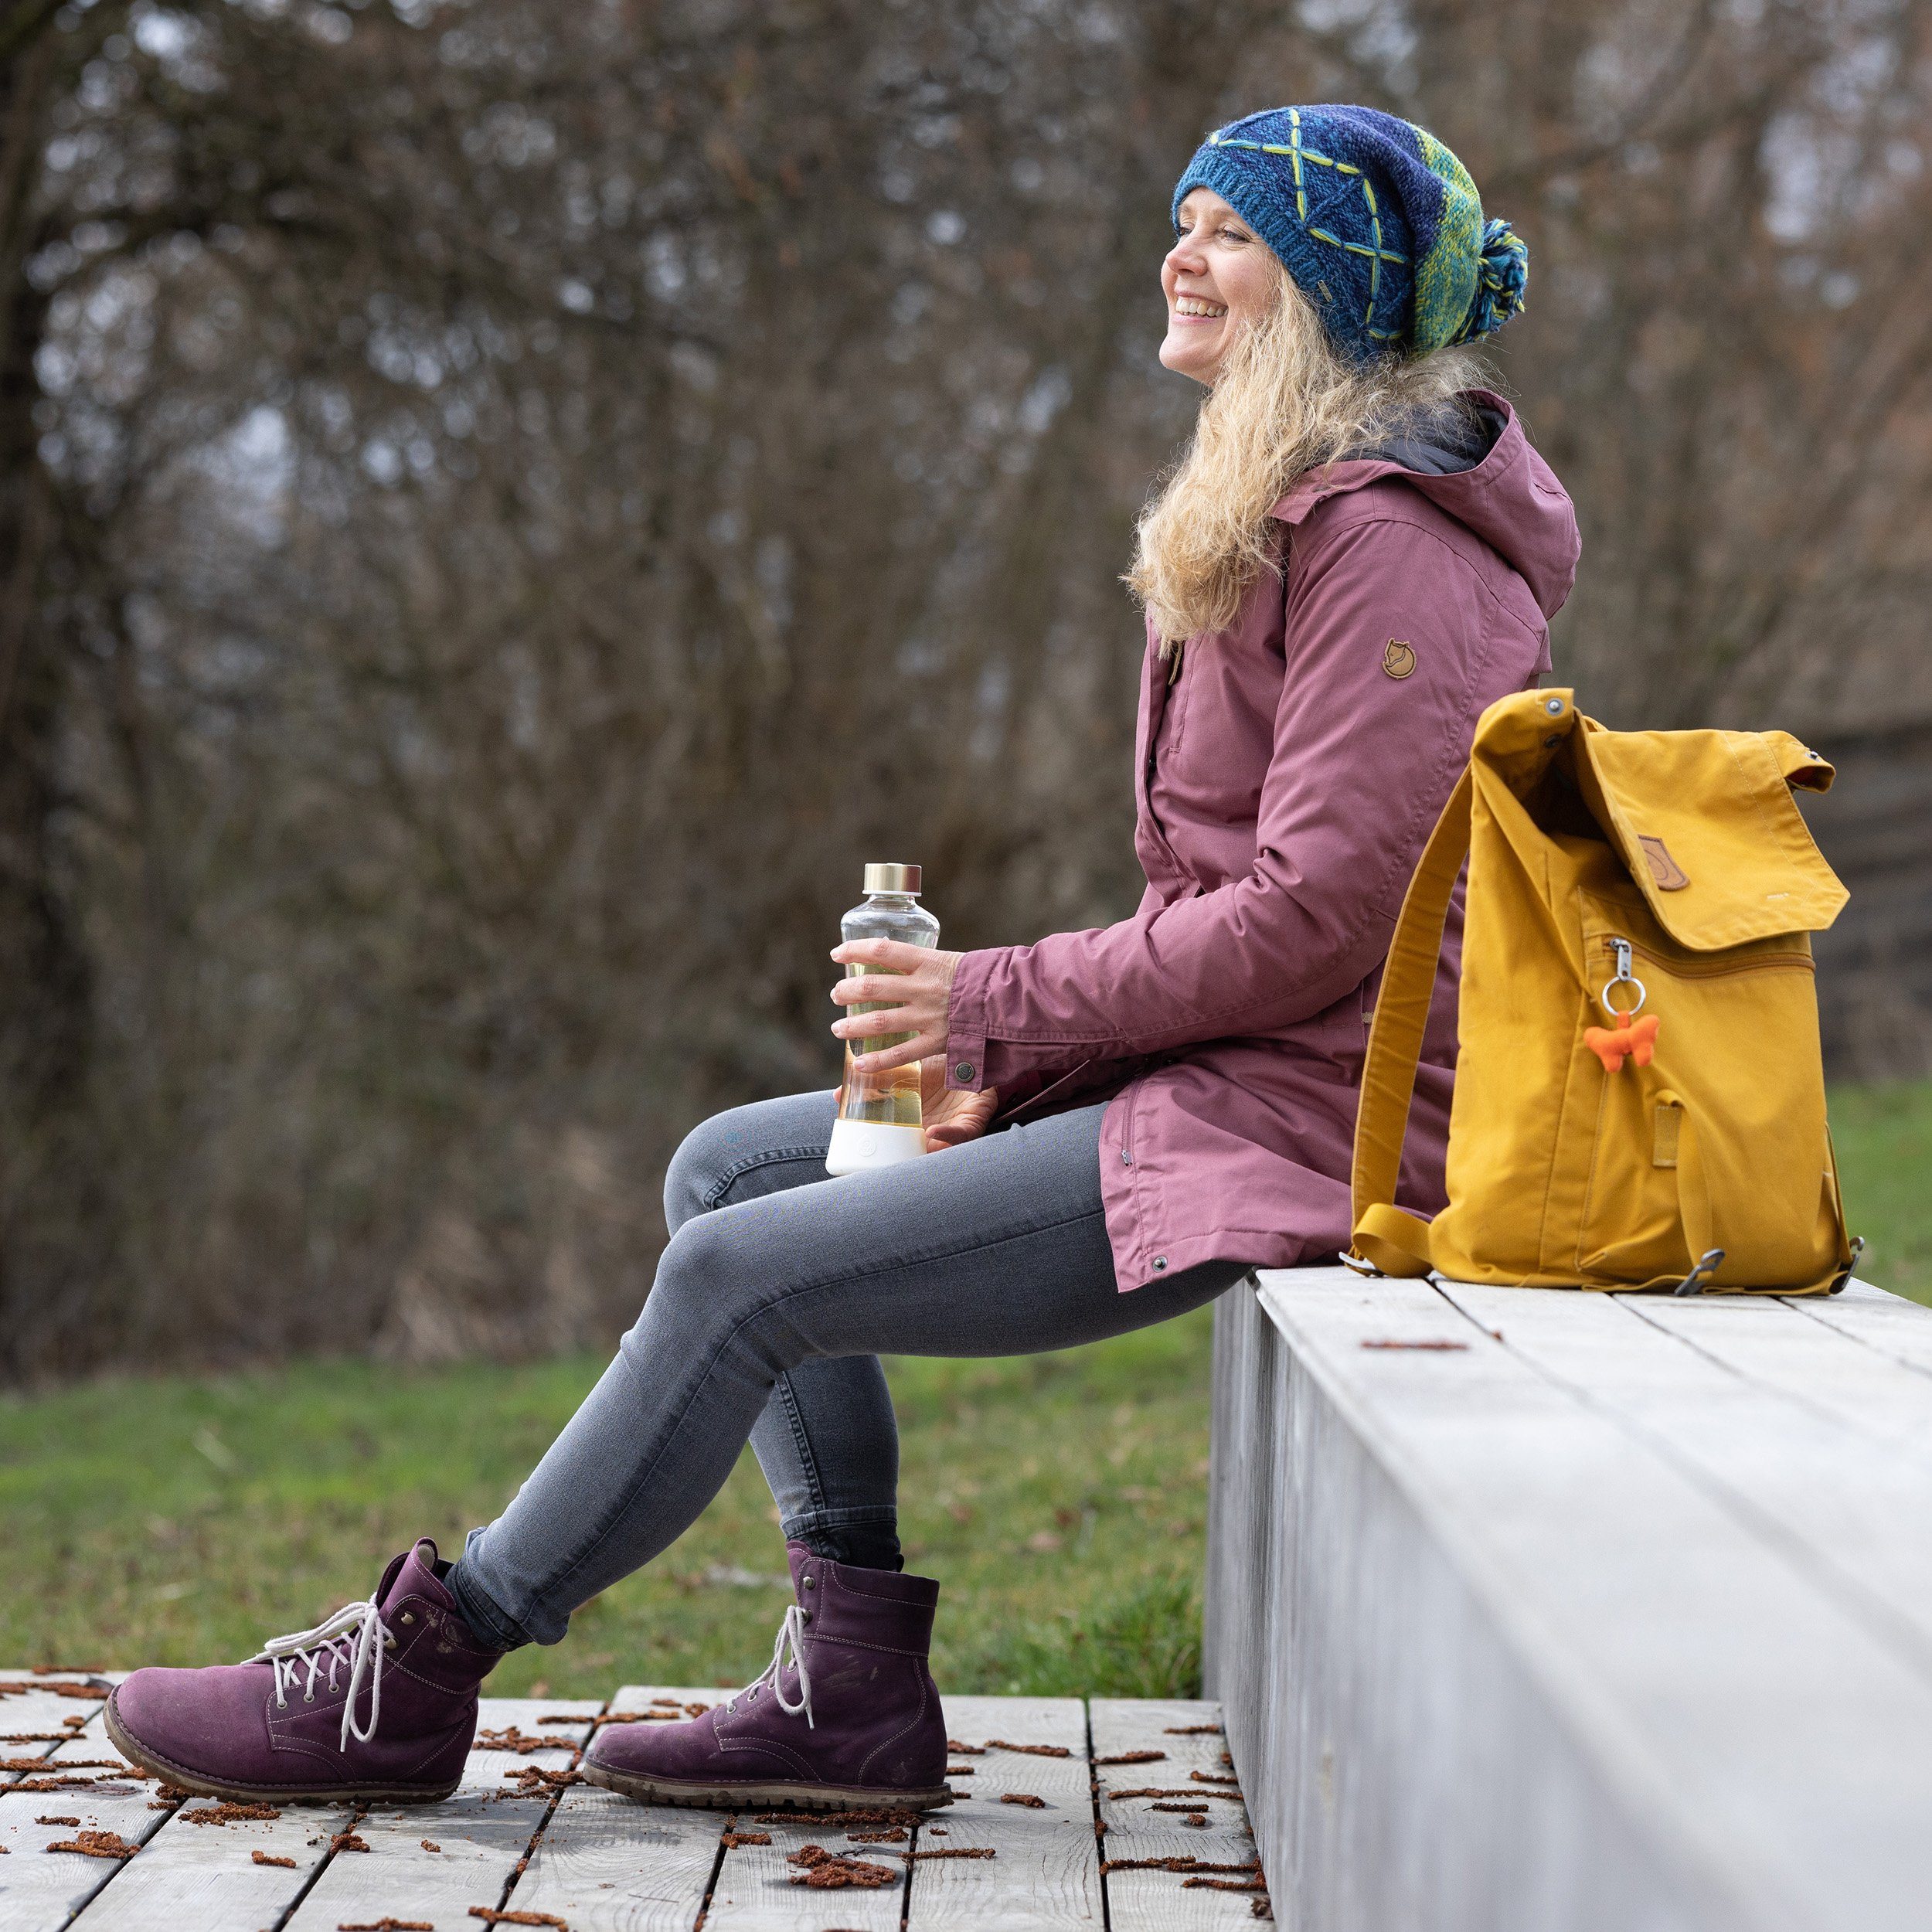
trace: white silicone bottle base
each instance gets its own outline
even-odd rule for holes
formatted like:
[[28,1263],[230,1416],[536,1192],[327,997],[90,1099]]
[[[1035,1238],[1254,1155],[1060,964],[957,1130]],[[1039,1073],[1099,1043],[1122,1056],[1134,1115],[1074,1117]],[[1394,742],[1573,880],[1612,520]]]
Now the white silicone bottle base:
[[828,1174],[835,1177],[876,1169],[919,1157],[927,1151],[923,1128],[914,1126],[875,1124],[840,1119],[834,1122],[826,1162]]

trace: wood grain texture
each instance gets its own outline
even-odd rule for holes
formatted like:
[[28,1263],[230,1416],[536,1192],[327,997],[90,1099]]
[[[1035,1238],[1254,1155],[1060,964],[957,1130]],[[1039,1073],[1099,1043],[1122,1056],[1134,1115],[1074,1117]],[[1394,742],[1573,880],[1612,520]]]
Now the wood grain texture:
[[[819,1932],[829,1924],[851,1929],[851,1932],[897,1932],[904,1906],[906,1883],[899,1855],[914,1842],[910,1835],[906,1845],[852,1843],[845,1827],[802,1819],[784,1823],[753,1821],[749,1811],[736,1818],[740,1830],[768,1835],[769,1845],[743,1845],[726,1851],[716,1883],[704,1932]],[[789,1883],[799,1869],[787,1863],[789,1858],[809,1844],[889,1867],[900,1876],[895,1884],[876,1889],[816,1890]]]
[[[1797,1314],[1795,1301],[1770,1298],[1714,1295],[1680,1300],[1666,1297],[1621,1297],[1631,1311],[1721,1362],[1734,1373],[1890,1451],[1905,1452],[1932,1465],[1932,1378],[1887,1354],[1872,1349],[1836,1327],[1807,1321]],[[1932,1311],[1906,1302],[1910,1317],[1932,1338]]]
[[1832,1328],[1923,1374],[1932,1376],[1932,1311],[1869,1284],[1853,1281],[1838,1295],[1794,1299],[1790,1305],[1804,1318]]
[[[151,1932],[157,1927],[194,1927],[197,1932],[254,1932],[279,1923],[311,1878],[328,1859],[332,1837],[348,1829],[354,1813],[345,1805],[288,1805],[274,1818],[196,1825],[189,1821],[213,1809],[216,1801],[193,1798],[173,1812],[137,1856],[124,1863],[88,1906],[78,1923],[88,1932]],[[253,1861],[254,1852],[294,1860],[293,1867],[265,1866]]]
[[[105,1689],[126,1673],[62,1672],[52,1679],[29,1670],[0,1670],[0,1739],[12,1739],[0,1742],[0,1758],[42,1757],[54,1750],[70,1733],[100,1736],[103,1699],[62,1695],[44,1687],[50,1680]],[[0,1790],[29,1773],[0,1770]],[[70,1726],[66,1720],[78,1716],[87,1719],[85,1726]],[[82,1753],[89,1756],[114,1755],[111,1751]]]
[[[1903,1413],[1902,1396],[1916,1399],[1924,1430],[1932,1434],[1932,1381],[1801,1317],[1790,1301],[1730,1297],[1685,1316],[1685,1304],[1649,1298],[1590,1296],[1577,1306],[1508,1289],[1444,1284],[1443,1293],[1482,1326],[1503,1329],[1509,1347],[1546,1374],[1617,1417],[1698,1480],[1741,1526],[1814,1580],[1910,1668],[1932,1682],[1932,1458],[1883,1445],[1857,1419],[1861,1386],[1869,1389],[1873,1407]],[[1806,1361],[1816,1365],[1815,1388],[1807,1386]]]
[[[973,1778],[951,1780],[954,1789],[972,1791],[930,1821],[944,1828],[947,1849],[992,1847],[994,1858],[922,1862],[915,1865],[908,1903],[909,1925],[937,1932],[970,1927],[997,1932],[1103,1927],[1104,1917],[1088,1767],[1085,1709],[1079,1699],[957,1697],[944,1699],[949,1736],[964,1743],[989,1746],[985,1756],[956,1760],[976,1767]],[[990,1747],[992,1739],[1066,1747],[1065,1759],[1002,1751]],[[1046,1800],[1038,1810],[999,1802],[1007,1791],[1026,1791]],[[942,1841],[922,1835],[918,1849],[937,1849]]]
[[1283,1702],[1272,1620],[1257,1607],[1270,1603],[1277,1492],[1274,1475],[1285,1371],[1280,1335],[1259,1305],[1255,1279],[1250,1276],[1215,1303],[1207,1561],[1203,1624],[1203,1685],[1209,1696],[1222,1701],[1232,1753],[1243,1771],[1265,1781],[1268,1718]]
[[[548,1913],[566,1919],[573,1932],[691,1932],[714,1875],[725,1814],[643,1804],[592,1786],[580,1784],[566,1788],[506,1903],[512,1909]],[[655,1696],[709,1705],[726,1693],[717,1690],[627,1685],[610,1700],[610,1713],[644,1713]]]
[[[555,1750],[526,1754],[500,1750],[472,1750],[459,1791],[449,1799],[433,1805],[377,1807],[360,1816],[355,1828],[369,1850],[332,1856],[287,1923],[287,1932],[331,1932],[344,1923],[370,1923],[386,1916],[430,1920],[439,1926],[467,1927],[470,1906],[497,1907],[551,1808],[549,1796],[519,1796],[505,1775],[526,1766],[566,1771],[603,1706],[601,1700],[485,1699],[481,1701],[479,1731],[501,1732],[514,1727],[525,1735],[556,1738]],[[570,1713],[581,1720],[572,1726],[539,1725],[539,1717]]]
[[[741,1825],[770,1834],[771,1843],[719,1851],[728,1813],[641,1805],[586,1785],[567,1786],[557,1802],[505,1790],[503,1772],[525,1766],[563,1770],[600,1709],[596,1700],[484,1699],[481,1728],[556,1739],[543,1752],[473,1751],[459,1792],[439,1805],[282,1807],[277,1818],[194,1825],[212,1800],[151,1810],[153,1785],[115,1777],[77,1792],[0,1794],[0,1932],[93,1932],[179,1927],[318,1932],[402,1918],[463,1932],[476,1905],[552,1913],[578,1932],[691,1932],[709,1896],[706,1932],[896,1932],[910,1903],[912,1927],[1034,1932],[1105,1924],[1084,1706],[1079,1700],[956,1697],[946,1705],[951,1735],[987,1750],[956,1758],[974,1770],[953,1780],[964,1796],[900,1844],[864,1845],[817,1820]],[[1213,1722],[1212,1705],[1111,1700],[1097,1707],[1100,1733],[1113,1750],[1165,1749],[1170,1757],[1152,1765],[1100,1767],[1121,1789],[1199,1769],[1224,1775],[1219,1736],[1164,1736],[1163,1726]],[[1185,1891],[1175,1874],[1124,1873],[1118,1932],[1162,1921],[1158,1932],[1216,1932],[1249,1918],[1247,1896]],[[1125,1799],[1114,1804],[1124,1856],[1186,1855],[1237,1863],[1250,1854],[1236,1803],[1216,1800],[1213,1825],[1199,1831]],[[910,1877],[879,1891],[815,1892],[789,1885],[788,1853],[813,1842],[899,1868],[905,1850],[990,1846],[993,1859],[915,1862]],[[45,1842],[94,1827],[146,1846],[121,1865],[43,1852]],[[719,1692],[627,1685],[609,1702],[611,1713],[643,1712],[655,1696],[708,1705]],[[58,1745],[53,1757],[115,1756],[92,1731]],[[1065,1757],[1002,1750],[992,1740],[1063,1747]],[[368,1851],[332,1850],[333,1835],[352,1825]],[[80,1817],[80,1827],[33,1825],[39,1815]],[[1039,1797],[1039,1807],[1002,1804],[1007,1793]],[[255,1852],[294,1860],[289,1866],[257,1865]]]
[[[1220,1706],[1212,1701],[1094,1699],[1088,1706],[1099,1816],[1107,1828],[1101,1849],[1104,1861],[1190,1858],[1218,1865],[1244,1866],[1259,1856],[1243,1804],[1233,1799],[1224,1735],[1201,1733],[1198,1726],[1221,1724]],[[1141,1869],[1104,1873],[1111,1932],[1226,1932],[1253,1925],[1252,1895],[1187,1886],[1182,1873]],[[1113,1793],[1149,1788],[1192,1791],[1209,1821],[1199,1828],[1185,1825],[1175,1814],[1153,1809],[1158,1799],[1114,1798]],[[1100,1760],[1146,1751],[1162,1752],[1158,1760],[1111,1766]],[[1211,1874],[1238,1883],[1249,1874]],[[1198,1783],[1195,1772],[1216,1783]]]
[[[54,1842],[73,1839],[78,1828],[114,1832],[126,1843],[139,1846],[162,1826],[166,1813],[153,1808],[155,1788],[151,1782],[89,1771],[97,1783],[86,1790],[36,1792],[15,1787],[0,1793],[0,1926],[7,1932],[57,1932],[127,1865],[78,1855],[49,1852],[45,1848]],[[53,1770],[65,1760],[108,1759],[125,1763],[101,1734],[97,1715],[85,1733],[51,1750],[47,1768]],[[77,1817],[80,1826],[40,1825],[42,1816]]]
[[[1236,1677],[1240,1611],[1218,1583],[1209,1607],[1222,1642],[1216,1679],[1281,1918],[1335,1932],[1417,1926],[1436,1932],[1613,1932],[1613,1927],[1902,1927],[1919,1923],[1932,1864],[1913,1822],[1932,1801],[1932,1686],[1844,1596],[1794,1529],[1798,1502],[1773,1534],[1764,1495],[1750,1509],[1658,1430],[1634,1394],[1564,1379],[1509,1344],[1513,1328],[1553,1359],[1565,1324],[1621,1319],[1638,1328],[1617,1372],[1640,1379],[1645,1356],[1679,1393],[1642,1399],[1691,1413],[1706,1363],[1675,1362],[1662,1328],[1583,1294],[1505,1291],[1478,1321],[1427,1283],[1363,1281],[1337,1268],[1264,1274],[1260,1301],[1283,1346],[1222,1367],[1251,1392],[1216,1417],[1217,1469],[1267,1466],[1271,1581],[1250,1601],[1256,1666]],[[1461,1339],[1461,1350],[1362,1345]],[[1222,1524],[1251,1512],[1217,1498]],[[1235,1568],[1216,1552],[1211,1577]]]

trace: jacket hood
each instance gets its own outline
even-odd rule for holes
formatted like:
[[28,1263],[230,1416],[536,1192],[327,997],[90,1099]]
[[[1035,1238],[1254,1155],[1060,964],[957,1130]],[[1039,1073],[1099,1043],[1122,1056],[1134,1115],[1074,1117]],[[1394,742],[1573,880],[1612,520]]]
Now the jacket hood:
[[1301,522],[1318,503],[1391,476],[1413,488],[1493,547],[1523,578],[1546,620],[1562,607],[1573,585],[1580,547],[1573,505],[1556,475],[1529,441],[1510,403],[1494,392],[1477,388],[1463,393],[1481,419],[1466,440],[1450,434],[1426,437],[1394,435],[1370,450],[1334,461],[1299,478],[1270,513],[1291,527]]

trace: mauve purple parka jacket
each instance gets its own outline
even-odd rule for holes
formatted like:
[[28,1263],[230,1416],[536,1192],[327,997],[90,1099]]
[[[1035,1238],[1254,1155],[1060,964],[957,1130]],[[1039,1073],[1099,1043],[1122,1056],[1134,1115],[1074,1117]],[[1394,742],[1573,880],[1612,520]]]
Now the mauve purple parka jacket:
[[[1126,1291],[1216,1257],[1283,1267],[1332,1256],[1350,1241],[1350,1152],[1368,1023],[1396,917],[1420,849],[1466,760],[1480,713],[1550,668],[1547,624],[1573,587],[1580,546],[1571,502],[1502,396],[1468,392],[1500,433],[1475,467],[1432,474],[1383,457],[1340,461],[1301,478],[1270,513],[1284,526],[1283,575],[1260,580],[1231,628],[1189,641],[1174,683],[1148,637],[1137,737],[1137,853],[1148,883],[1138,912],[1116,925],[965,954],[951,989],[948,1085],[1001,1089],[1000,1121],[1043,1115],[1111,1095],[1100,1140],[1104,1202],[1118,1284]],[[1452,910],[1411,1119],[1401,1199],[1414,1212],[1440,1208],[1454,1064],[1461,898]]]

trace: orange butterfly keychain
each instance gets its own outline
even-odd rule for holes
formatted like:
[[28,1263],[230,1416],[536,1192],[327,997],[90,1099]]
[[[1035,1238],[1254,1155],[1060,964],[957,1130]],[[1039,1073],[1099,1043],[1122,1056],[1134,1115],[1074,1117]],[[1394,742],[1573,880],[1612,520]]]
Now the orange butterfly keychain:
[[[1661,1023],[1655,1014],[1638,1017],[1647,996],[1645,987],[1631,971],[1631,948],[1628,940],[1614,937],[1611,942],[1616,957],[1616,972],[1600,995],[1600,1002],[1616,1023],[1611,1028],[1587,1027],[1583,1035],[1585,1045],[1597,1056],[1608,1073],[1621,1072],[1627,1056],[1641,1067],[1650,1066]],[[1633,986],[1637,998],[1628,1011],[1621,1011],[1614,1005],[1611,995],[1619,983]]]

